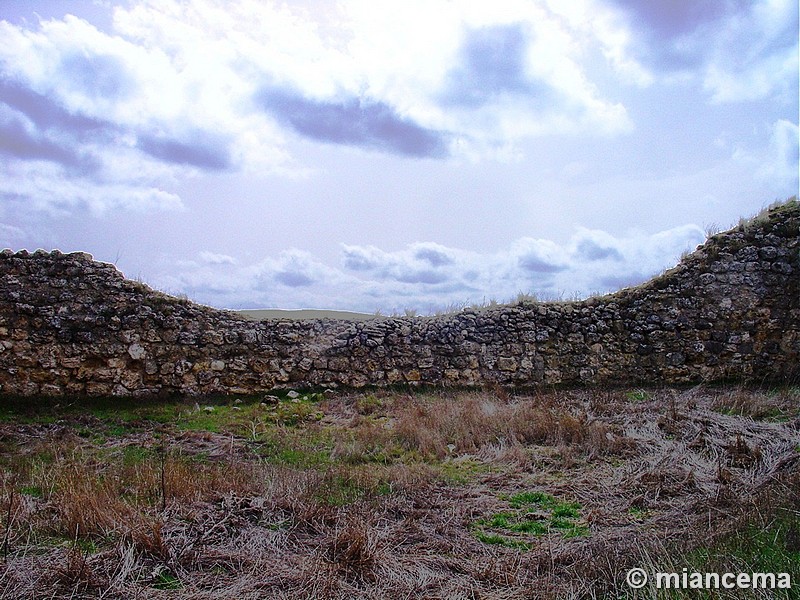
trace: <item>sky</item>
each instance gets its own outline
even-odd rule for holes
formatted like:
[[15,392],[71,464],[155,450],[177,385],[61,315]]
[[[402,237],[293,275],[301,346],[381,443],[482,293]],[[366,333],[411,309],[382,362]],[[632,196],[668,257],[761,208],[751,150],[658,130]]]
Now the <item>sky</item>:
[[223,308],[327,308],[391,314],[409,309],[421,313],[532,294],[544,299],[569,299],[612,291],[641,282],[672,266],[713,232],[798,193],[798,6],[795,0],[519,0],[468,1],[42,0],[0,0],[0,247],[87,252],[155,288]]

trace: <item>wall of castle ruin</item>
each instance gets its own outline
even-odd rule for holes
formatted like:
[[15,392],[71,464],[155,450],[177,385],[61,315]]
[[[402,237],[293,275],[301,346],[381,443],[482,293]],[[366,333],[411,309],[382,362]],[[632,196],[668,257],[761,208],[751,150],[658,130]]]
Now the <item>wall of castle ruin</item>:
[[174,298],[127,279],[111,265],[94,261],[85,253],[5,251],[0,254],[0,393],[26,396],[254,394],[281,387],[308,388],[408,385],[476,386],[492,385],[515,386],[667,384],[721,381],[777,382],[800,379],[800,205],[793,200],[731,231],[714,236],[673,269],[641,286],[578,302],[523,303],[488,309],[469,309],[439,317],[378,318],[362,322],[328,320],[251,322],[232,312],[217,310]]

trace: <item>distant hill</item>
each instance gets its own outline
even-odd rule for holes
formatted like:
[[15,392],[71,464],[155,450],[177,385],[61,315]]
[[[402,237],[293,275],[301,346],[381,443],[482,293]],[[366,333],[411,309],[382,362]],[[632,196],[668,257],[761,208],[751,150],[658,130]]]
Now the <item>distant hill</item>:
[[274,319],[291,319],[295,320],[312,319],[331,319],[353,321],[362,321],[375,319],[377,315],[347,311],[307,309],[290,310],[277,309],[248,309],[244,310],[234,311],[252,321],[260,321]]

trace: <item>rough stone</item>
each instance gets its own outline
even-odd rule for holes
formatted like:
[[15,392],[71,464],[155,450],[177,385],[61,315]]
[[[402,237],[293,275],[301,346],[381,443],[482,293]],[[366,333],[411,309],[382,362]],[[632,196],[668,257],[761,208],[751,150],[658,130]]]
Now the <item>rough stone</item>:
[[800,206],[792,200],[731,231],[716,235],[674,268],[647,283],[606,296],[572,303],[521,303],[427,318],[380,318],[362,323],[335,320],[251,322],[232,312],[213,309],[174,298],[124,278],[112,265],[96,262],[86,253],[0,252],[0,391],[18,395],[185,395],[265,393],[272,389],[405,384],[476,386],[623,385],[658,382],[671,383],[708,382],[734,378],[764,382],[796,381],[800,376]]
[[146,354],[145,348],[137,343],[133,343],[135,344],[130,345],[128,349],[128,353],[132,359],[136,360],[140,360],[144,358]]

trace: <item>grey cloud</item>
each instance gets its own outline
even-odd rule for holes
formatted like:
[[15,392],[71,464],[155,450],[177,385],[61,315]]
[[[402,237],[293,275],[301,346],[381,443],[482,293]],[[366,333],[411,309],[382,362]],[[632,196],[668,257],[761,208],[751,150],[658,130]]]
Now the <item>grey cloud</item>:
[[565,270],[567,267],[544,259],[536,254],[528,254],[519,258],[519,266],[527,271],[539,273],[556,273]]
[[747,0],[612,0],[624,10],[630,12],[636,23],[643,25],[660,39],[672,39],[691,32],[698,27],[715,21],[727,15],[750,5]]
[[201,296],[205,294],[224,294],[230,291],[227,285],[223,282],[217,282],[208,279],[199,282],[187,281],[180,281],[180,287],[184,293],[187,293],[191,296]]
[[480,291],[479,288],[469,285],[461,281],[450,281],[437,287],[435,291],[439,293],[464,292],[476,292]]
[[[161,188],[144,185],[140,182],[109,181],[104,177],[64,177],[63,164],[47,164],[27,162],[16,165],[4,177],[0,177],[0,197],[24,205],[24,209],[43,213],[58,218],[86,211],[98,217],[110,211],[129,211],[179,210],[184,207],[180,197]],[[72,174],[68,165],[66,175]]]
[[137,145],[139,149],[153,157],[172,164],[190,165],[204,169],[217,171],[229,169],[232,165],[232,160],[229,148],[229,141],[219,136],[212,135],[201,131],[195,131],[190,135],[188,140],[179,140],[160,135],[148,134],[142,134],[138,136]]
[[[11,132],[3,131],[4,140],[0,140],[6,151],[14,154],[20,158],[51,160],[87,172],[98,165],[98,161],[93,161],[69,146],[89,140],[107,141],[110,136],[124,130],[121,126],[108,121],[74,113],[66,109],[53,98],[40,94],[15,81],[0,77],[0,102],[29,119],[40,131],[66,138],[57,143],[47,139],[23,139],[30,136],[23,129],[20,140],[6,139]],[[210,170],[225,170],[232,166],[229,141],[224,137],[197,130],[182,140],[148,132],[138,133],[136,146],[147,155],[162,161],[174,164],[190,165]],[[86,63],[96,69],[100,68],[89,58],[85,58]],[[112,67],[104,67],[112,71]]]
[[67,145],[60,144],[41,136],[37,136],[29,132],[21,122],[15,119],[0,123],[0,153],[24,160],[42,160],[57,163],[73,171],[85,174],[96,170],[99,166],[98,161],[89,155],[82,154]]
[[611,259],[617,261],[621,261],[624,259],[621,253],[615,248],[601,245],[592,240],[586,239],[580,241],[577,247],[577,252],[578,256],[587,260],[592,261]]
[[[34,91],[17,81],[0,75],[0,153],[22,160],[42,160],[56,163],[73,172],[84,175],[96,172],[101,166],[100,160],[88,152],[82,152],[80,148],[84,139],[102,137],[116,128],[112,123],[71,112],[53,99]],[[33,131],[24,123],[26,119],[32,123]]]
[[357,271],[368,271],[377,268],[380,263],[377,257],[367,249],[355,246],[343,246],[344,260],[344,265],[346,269]]
[[[610,0],[629,15],[630,21],[638,39],[638,54],[646,61],[666,70],[680,70],[699,66],[705,61],[708,53],[713,46],[709,39],[718,28],[718,23],[727,17],[748,9],[753,4],[745,0],[674,0],[664,1],[642,0]],[[752,40],[747,39],[748,46],[752,44]]]
[[10,107],[23,114],[41,129],[56,129],[70,133],[79,137],[84,135],[118,129],[115,125],[110,122],[70,112],[54,100],[6,78],[0,78],[0,101]]
[[446,104],[458,105],[468,107],[478,107],[503,94],[515,94],[524,95],[541,102],[554,94],[550,88],[529,78],[525,68],[526,54],[529,43],[527,33],[520,24],[509,25],[486,27],[469,32],[461,51],[461,63],[447,75],[448,83],[443,99]]
[[311,285],[316,282],[312,277],[300,271],[295,271],[286,270],[277,272],[274,276],[275,280],[289,287],[306,287]]
[[453,264],[454,259],[443,250],[433,247],[421,247],[414,251],[414,258],[428,262],[431,266],[436,267]]
[[333,270],[318,261],[309,253],[293,249],[282,252],[277,260],[268,259],[262,263],[258,279],[262,288],[270,288],[275,282],[291,288],[306,288],[313,285],[324,285],[330,283],[331,277],[336,274]]
[[369,148],[407,156],[442,158],[448,155],[445,137],[442,133],[425,128],[397,114],[392,107],[382,102],[374,102],[352,97],[339,101],[324,102],[308,99],[294,91],[265,87],[256,96],[256,102],[280,122],[288,126],[301,135],[324,142]]
[[448,253],[446,248],[430,243],[411,244],[411,249],[397,252],[385,252],[372,246],[364,247],[343,245],[344,265],[347,270],[362,272],[371,272],[373,276],[385,280],[416,284],[435,285],[448,281],[452,275],[438,268],[453,264],[454,260]]

